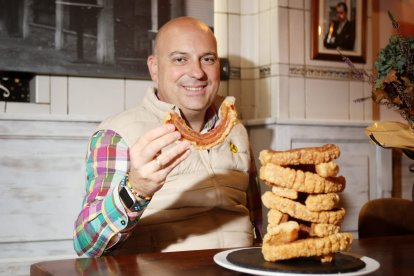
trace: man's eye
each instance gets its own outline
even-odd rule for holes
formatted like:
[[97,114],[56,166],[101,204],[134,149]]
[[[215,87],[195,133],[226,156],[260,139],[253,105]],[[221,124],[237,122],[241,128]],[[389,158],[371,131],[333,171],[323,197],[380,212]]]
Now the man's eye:
[[207,64],[210,65],[215,63],[217,59],[213,56],[209,56],[207,57],[203,57],[201,61],[203,64]]
[[175,57],[177,58],[173,58],[173,62],[177,64],[182,64],[186,62],[186,59],[182,57]]

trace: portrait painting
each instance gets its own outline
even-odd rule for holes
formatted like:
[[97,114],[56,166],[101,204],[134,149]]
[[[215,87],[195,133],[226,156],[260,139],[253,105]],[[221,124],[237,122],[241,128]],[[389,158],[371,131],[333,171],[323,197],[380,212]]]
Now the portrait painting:
[[327,60],[338,61],[342,60],[341,55],[348,57],[351,61],[359,63],[365,63],[366,59],[366,1],[360,0],[312,0],[311,3],[311,56],[312,59],[321,60]]

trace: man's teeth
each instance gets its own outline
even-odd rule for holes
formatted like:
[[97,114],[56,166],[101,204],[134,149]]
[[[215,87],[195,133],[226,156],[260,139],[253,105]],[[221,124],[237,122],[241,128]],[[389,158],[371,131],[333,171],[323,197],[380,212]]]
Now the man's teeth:
[[203,87],[186,87],[185,86],[186,90],[195,91],[199,91],[203,89]]

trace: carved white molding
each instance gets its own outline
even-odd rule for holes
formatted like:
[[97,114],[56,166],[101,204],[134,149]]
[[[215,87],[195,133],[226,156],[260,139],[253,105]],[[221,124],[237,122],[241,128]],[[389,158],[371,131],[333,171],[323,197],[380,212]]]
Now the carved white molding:
[[352,75],[350,69],[334,68],[327,67],[311,66],[289,66],[289,76],[301,76],[309,78],[333,79],[340,80],[352,80]]
[[234,79],[239,80],[241,77],[241,69],[238,67],[230,67],[230,76],[229,74],[230,79]]
[[271,74],[271,68],[268,66],[263,66],[265,67],[261,67],[259,68],[260,78],[265,78],[270,76]]

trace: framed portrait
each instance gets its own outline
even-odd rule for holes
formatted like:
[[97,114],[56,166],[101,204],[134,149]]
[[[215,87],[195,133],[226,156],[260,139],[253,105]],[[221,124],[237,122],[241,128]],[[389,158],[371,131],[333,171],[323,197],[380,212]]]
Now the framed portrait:
[[311,58],[317,60],[342,61],[341,54],[349,58],[352,62],[361,63],[366,63],[366,1],[362,0],[311,0]]

